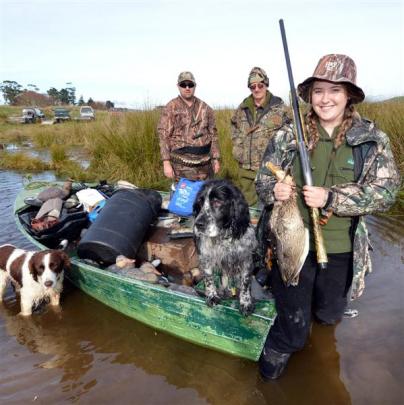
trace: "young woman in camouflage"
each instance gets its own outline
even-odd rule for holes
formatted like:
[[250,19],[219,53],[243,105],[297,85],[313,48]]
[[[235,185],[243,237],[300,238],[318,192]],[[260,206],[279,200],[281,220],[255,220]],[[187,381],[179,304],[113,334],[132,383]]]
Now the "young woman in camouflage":
[[204,180],[211,177],[220,170],[220,157],[217,132],[215,124],[214,112],[205,102],[194,96],[196,85],[195,79],[192,73],[187,71],[180,73],[177,82],[180,95],[168,103],[163,109],[158,127],[158,131],[160,142],[160,150],[163,163],[164,175],[177,181],[182,177],[192,180]]
[[312,107],[305,118],[314,186],[304,186],[292,125],[286,125],[271,139],[264,154],[263,161],[256,180],[256,189],[260,199],[269,210],[276,200],[287,201],[294,191],[293,187],[278,181],[266,167],[266,163],[270,162],[292,173],[295,181],[299,207],[305,226],[311,228],[308,207],[319,208],[323,214],[332,214],[327,223],[322,229],[328,256],[328,266],[326,270],[318,270],[313,243],[300,273],[298,286],[286,286],[283,282],[276,261],[270,274],[270,281],[278,313],[276,320],[269,333],[260,361],[260,372],[264,379],[277,379],[284,370],[291,354],[303,348],[309,334],[312,319],[326,325],[332,325],[341,320],[346,307],[348,292],[351,299],[359,298],[364,289],[364,276],[371,271],[368,236],[364,215],[387,210],[393,203],[400,184],[400,178],[391,151],[388,137],[371,122],[360,117],[353,106],[364,100],[365,94],[356,84],[356,67],[352,59],[344,55],[331,54],[321,58],[312,76],[298,86],[299,96]]
[[239,164],[239,178],[241,189],[246,198],[250,206],[257,202],[257,197],[254,184],[254,181],[261,162],[263,153],[270,138],[276,130],[280,129],[287,119],[285,108],[282,99],[270,93],[268,89],[269,84],[269,80],[265,71],[258,67],[254,67],[251,71],[248,78],[248,86],[251,92],[250,96],[244,99],[237,109],[231,120],[231,134],[233,146],[233,155]]

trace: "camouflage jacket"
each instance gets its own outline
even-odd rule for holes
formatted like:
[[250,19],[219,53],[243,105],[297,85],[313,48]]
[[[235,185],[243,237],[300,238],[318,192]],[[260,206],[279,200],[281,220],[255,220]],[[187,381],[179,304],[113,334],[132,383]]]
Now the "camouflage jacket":
[[289,120],[286,114],[286,109],[282,99],[269,93],[269,102],[262,108],[257,109],[256,117],[254,117],[248,105],[253,105],[252,96],[247,97],[239,106],[231,120],[231,133],[233,148],[233,156],[238,161],[240,166],[244,169],[257,171],[259,169],[263,154],[271,136]]
[[[346,135],[346,141],[353,149],[355,182],[342,184],[331,187],[332,195],[328,208],[332,209],[334,215],[352,217],[353,223],[352,229],[353,245],[353,276],[351,292],[351,299],[357,299],[362,293],[365,286],[364,276],[372,271],[369,250],[370,246],[365,219],[365,215],[388,210],[394,202],[396,194],[400,186],[400,177],[392,154],[388,137],[371,122],[364,119],[357,119]],[[277,179],[265,168],[265,163],[269,161],[285,169],[292,166],[296,155],[296,144],[292,130],[292,126],[288,125],[279,130],[269,143],[264,155],[262,164],[255,181],[257,193],[262,202],[268,206],[274,203],[273,189]]]
[[214,112],[206,103],[194,96],[193,104],[189,107],[179,95],[178,97],[170,101],[163,109],[158,126],[158,131],[160,143],[160,149],[162,160],[170,160],[170,151],[188,146],[203,146],[211,144],[210,155],[213,158],[220,158],[217,132],[215,124]]

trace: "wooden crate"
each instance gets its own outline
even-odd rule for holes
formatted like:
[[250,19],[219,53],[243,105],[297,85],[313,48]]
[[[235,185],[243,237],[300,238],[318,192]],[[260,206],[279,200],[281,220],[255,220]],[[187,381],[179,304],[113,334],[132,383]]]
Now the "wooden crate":
[[177,239],[170,239],[169,235],[170,229],[161,227],[152,227],[148,234],[138,253],[138,258],[141,260],[145,260],[150,261],[154,259],[160,259],[162,263],[159,267],[164,273],[174,275],[181,275],[187,273],[192,269],[198,266],[198,258],[195,245],[192,237]]

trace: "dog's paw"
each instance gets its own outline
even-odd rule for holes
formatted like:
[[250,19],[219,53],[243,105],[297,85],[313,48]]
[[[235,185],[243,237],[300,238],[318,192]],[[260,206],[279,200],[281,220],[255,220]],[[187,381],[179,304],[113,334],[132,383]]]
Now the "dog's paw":
[[219,296],[223,299],[233,298],[237,296],[238,294],[238,290],[235,289],[237,288],[231,288],[225,287],[227,288],[220,288],[219,291]]
[[206,299],[206,304],[210,307],[212,307],[220,303],[220,297],[216,294],[210,294],[212,295],[208,295]]
[[62,313],[62,309],[60,305],[50,305],[49,308],[52,312],[56,314],[60,314]]
[[23,317],[24,318],[32,315],[32,312],[22,312],[22,311],[18,313],[19,318],[20,317]]
[[245,303],[240,303],[239,309],[242,315],[245,316],[251,315],[254,311],[255,307],[253,303],[254,302],[249,302]]

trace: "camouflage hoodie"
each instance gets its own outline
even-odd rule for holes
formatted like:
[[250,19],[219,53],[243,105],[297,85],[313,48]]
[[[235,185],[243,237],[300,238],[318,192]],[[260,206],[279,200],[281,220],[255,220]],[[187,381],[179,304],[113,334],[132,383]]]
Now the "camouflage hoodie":
[[263,154],[270,138],[276,131],[282,127],[288,119],[286,113],[285,106],[281,98],[275,96],[267,91],[267,99],[265,105],[256,112],[252,96],[247,97],[239,106],[231,120],[231,134],[233,146],[233,155],[243,169],[258,171]]
[[[365,215],[388,210],[394,202],[396,194],[400,186],[400,177],[392,154],[388,137],[370,121],[357,118],[354,122],[352,127],[346,134],[346,142],[353,147],[355,182],[342,184],[331,187],[332,195],[331,201],[328,207],[332,209],[334,215],[353,217],[352,235],[353,241],[353,276],[351,292],[351,300],[356,299],[362,294],[365,286],[364,276],[372,271],[369,250],[370,246],[365,219]],[[273,189],[276,183],[276,179],[264,165],[269,161],[285,169],[293,165],[296,154],[296,145],[291,124],[287,125],[277,132],[269,143],[264,155],[262,164],[255,181],[257,193],[262,202],[267,205],[272,205],[274,201]]]

